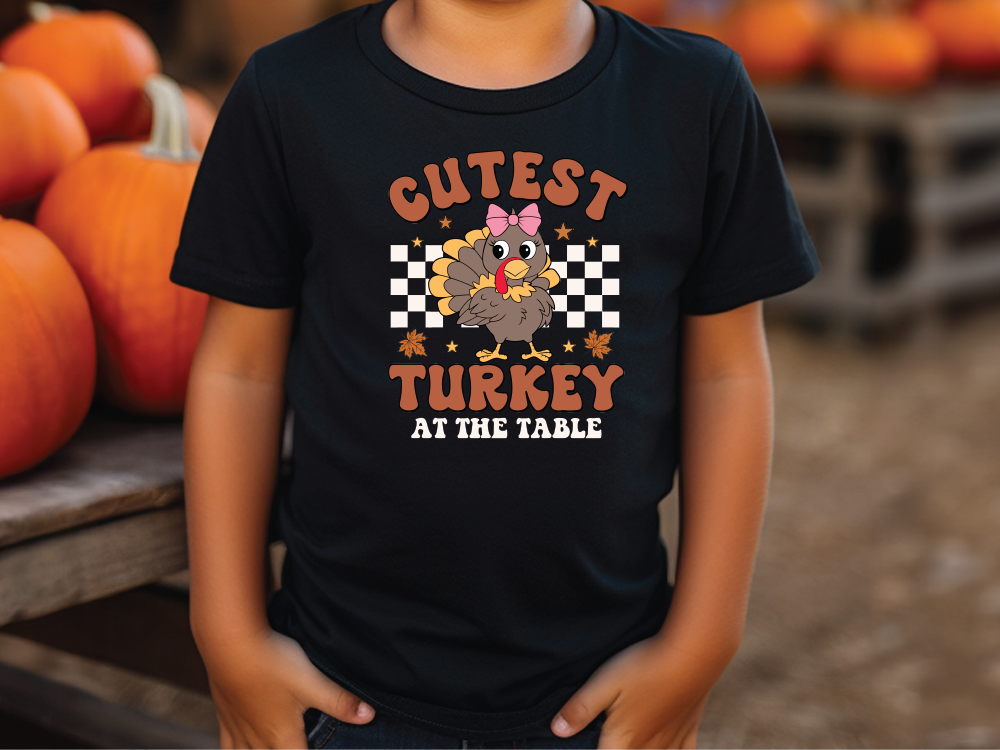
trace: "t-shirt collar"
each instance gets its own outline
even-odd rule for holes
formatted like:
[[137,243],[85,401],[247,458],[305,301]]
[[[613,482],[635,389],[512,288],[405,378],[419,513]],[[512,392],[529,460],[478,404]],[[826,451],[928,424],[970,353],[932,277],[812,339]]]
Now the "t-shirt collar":
[[459,85],[436,78],[410,65],[395,54],[386,43],[381,32],[382,20],[388,8],[396,0],[381,0],[366,6],[358,18],[356,28],[359,45],[366,56],[381,72],[394,81],[422,98],[453,109],[485,114],[518,113],[550,106],[566,99],[583,89],[604,69],[614,53],[617,39],[616,19],[608,10],[588,0],[583,0],[596,16],[595,37],[589,50],[574,66],[553,78],[523,87],[503,89],[479,89]]

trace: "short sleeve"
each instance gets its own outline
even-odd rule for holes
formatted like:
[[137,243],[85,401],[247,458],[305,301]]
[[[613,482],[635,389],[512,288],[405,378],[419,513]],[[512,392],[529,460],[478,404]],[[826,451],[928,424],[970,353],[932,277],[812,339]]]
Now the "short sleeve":
[[733,52],[731,71],[735,69],[735,80],[719,121],[712,136],[702,224],[702,245],[680,288],[680,309],[683,314],[710,314],[726,311],[757,300],[787,292],[808,282],[818,274],[821,266],[786,178],[773,134],[757,94],[738,54]]
[[258,84],[256,51],[238,76],[223,103],[196,174],[169,277],[173,283],[245,305],[270,308],[294,307],[299,301],[304,242],[287,182],[280,143]]

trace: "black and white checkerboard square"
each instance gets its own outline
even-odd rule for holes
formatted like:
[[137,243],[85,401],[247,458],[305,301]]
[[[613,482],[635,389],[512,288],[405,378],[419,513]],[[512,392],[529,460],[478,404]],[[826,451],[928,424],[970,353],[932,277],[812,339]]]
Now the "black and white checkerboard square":
[[[552,259],[551,267],[559,274],[561,281],[550,293],[556,307],[550,326],[585,329],[619,328],[619,313],[616,309],[619,292],[619,245],[556,244],[545,246]],[[444,328],[445,318],[439,311],[436,298],[429,291],[429,281],[433,261],[444,256],[442,245],[424,244],[418,247],[406,244],[390,245],[392,273],[390,282],[391,316],[390,328]]]

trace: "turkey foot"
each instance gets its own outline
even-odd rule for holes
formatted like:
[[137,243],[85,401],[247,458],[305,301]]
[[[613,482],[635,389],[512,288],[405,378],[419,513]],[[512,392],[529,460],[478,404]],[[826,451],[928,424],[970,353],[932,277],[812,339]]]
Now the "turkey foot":
[[526,359],[536,357],[546,362],[551,356],[551,352],[548,350],[542,350],[540,351],[535,349],[533,343],[529,341],[529,345],[531,349],[530,353],[521,355],[523,359]]
[[482,363],[489,360],[497,358],[502,359],[507,359],[507,355],[500,353],[501,343],[498,343],[496,347],[492,352],[486,349],[480,350],[476,355]]

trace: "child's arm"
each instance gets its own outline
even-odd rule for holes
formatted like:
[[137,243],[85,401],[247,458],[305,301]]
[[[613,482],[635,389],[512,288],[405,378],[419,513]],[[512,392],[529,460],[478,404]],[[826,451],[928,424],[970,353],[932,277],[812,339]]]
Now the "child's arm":
[[219,723],[221,748],[307,748],[302,712],[311,705],[353,724],[371,720],[356,713],[359,699],[315,668],[295,641],[271,630],[266,615],[265,566],[268,522],[279,462],[285,412],[284,375],[294,308],[269,309],[246,306],[212,297],[191,371],[184,417],[185,496],[191,578],[190,625],[208,672]]
[[600,741],[600,748],[695,748],[698,725],[708,694],[736,652],[742,636],[750,584],[770,470],[773,427],[772,381],[760,300],[723,313],[684,316],[681,342],[681,456],[680,460],[681,540],[674,597],[664,625],[657,635],[632,645],[602,665],[559,712],[569,722],[570,730],[558,732],[556,715],[551,728],[561,735],[575,734],[605,708],[608,716]]

